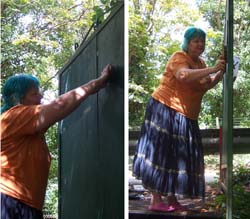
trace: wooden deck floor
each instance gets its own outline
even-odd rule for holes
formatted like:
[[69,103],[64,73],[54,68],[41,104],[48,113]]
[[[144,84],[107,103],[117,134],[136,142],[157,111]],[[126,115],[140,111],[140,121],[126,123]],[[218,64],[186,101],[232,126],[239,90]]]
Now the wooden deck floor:
[[[143,188],[135,190],[130,187],[129,196],[129,219],[223,219],[222,213],[216,212],[211,206],[211,204],[214,204],[214,195],[212,195],[214,189],[207,185],[206,190],[206,198],[205,203],[200,199],[183,199],[177,200],[189,210],[184,212],[178,211],[170,212],[164,213],[166,212],[154,212],[147,210],[150,202],[150,195],[148,191]],[[166,200],[163,201],[167,202]]]
[[188,211],[178,212],[170,212],[166,213],[160,212],[153,212],[148,210],[149,200],[130,200],[129,203],[129,219],[223,219],[222,215],[211,211],[202,212],[202,207],[197,204],[190,203],[190,200],[184,200],[180,201],[182,205],[188,208],[189,209]]

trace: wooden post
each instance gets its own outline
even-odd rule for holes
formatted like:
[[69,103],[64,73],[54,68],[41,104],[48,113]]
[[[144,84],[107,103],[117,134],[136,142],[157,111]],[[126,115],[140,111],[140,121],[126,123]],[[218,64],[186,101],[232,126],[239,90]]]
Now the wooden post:
[[227,205],[226,218],[228,219],[232,219],[232,178],[233,156],[233,97],[233,0],[227,0],[226,10],[225,39],[225,45],[227,57],[227,70],[224,76],[223,85],[223,112],[222,135],[222,173],[225,178],[223,182],[223,186],[225,190],[226,194],[226,207]]

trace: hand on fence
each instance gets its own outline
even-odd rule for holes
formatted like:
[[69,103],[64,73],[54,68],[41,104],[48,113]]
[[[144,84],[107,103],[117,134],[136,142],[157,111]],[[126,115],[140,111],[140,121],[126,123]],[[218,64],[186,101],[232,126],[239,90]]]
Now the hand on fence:
[[91,81],[86,85],[86,88],[88,92],[90,95],[95,93],[99,91],[101,89],[105,87],[106,87],[107,83],[109,80],[112,74],[112,67],[109,63],[108,65],[106,65],[104,69],[103,69],[101,74],[98,78]]
[[101,85],[100,89],[105,87],[106,86],[108,81],[110,80],[112,73],[112,66],[109,64],[105,66],[101,73],[100,77],[97,79],[99,79],[101,83],[99,84]]
[[107,83],[110,78],[112,74],[112,66],[109,64],[105,66],[101,74],[100,78],[103,78],[105,83]]

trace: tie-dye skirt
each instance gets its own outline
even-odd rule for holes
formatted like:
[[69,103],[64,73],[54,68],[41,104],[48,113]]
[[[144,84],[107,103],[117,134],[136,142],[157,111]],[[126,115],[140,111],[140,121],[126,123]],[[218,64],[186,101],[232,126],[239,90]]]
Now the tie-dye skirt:
[[12,197],[9,196],[2,193],[1,194],[1,219],[43,219],[43,215],[42,211],[39,210],[29,206]]
[[150,98],[147,108],[144,122],[142,126],[140,137],[138,141],[137,147],[133,163],[133,174],[137,179],[141,179],[144,186],[152,192],[156,192],[162,195],[175,195],[181,197],[200,198],[204,198],[205,193],[204,164],[203,151],[200,132],[197,120],[192,120],[161,103],[152,98]]

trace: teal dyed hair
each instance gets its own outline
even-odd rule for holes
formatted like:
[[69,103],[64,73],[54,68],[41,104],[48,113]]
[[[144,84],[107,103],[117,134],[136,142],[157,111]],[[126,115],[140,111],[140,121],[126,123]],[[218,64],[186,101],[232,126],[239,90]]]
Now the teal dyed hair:
[[206,34],[202,29],[193,27],[191,27],[187,29],[184,35],[184,39],[182,45],[182,50],[187,52],[188,51],[188,47],[190,40],[194,39],[195,38],[201,38],[205,40],[206,38]]
[[2,90],[2,97],[4,101],[3,106],[1,109],[1,113],[5,112],[6,111],[16,105],[20,103],[20,101],[31,88],[38,88],[39,86],[39,82],[37,78],[31,75],[25,74],[19,74],[8,78]]

